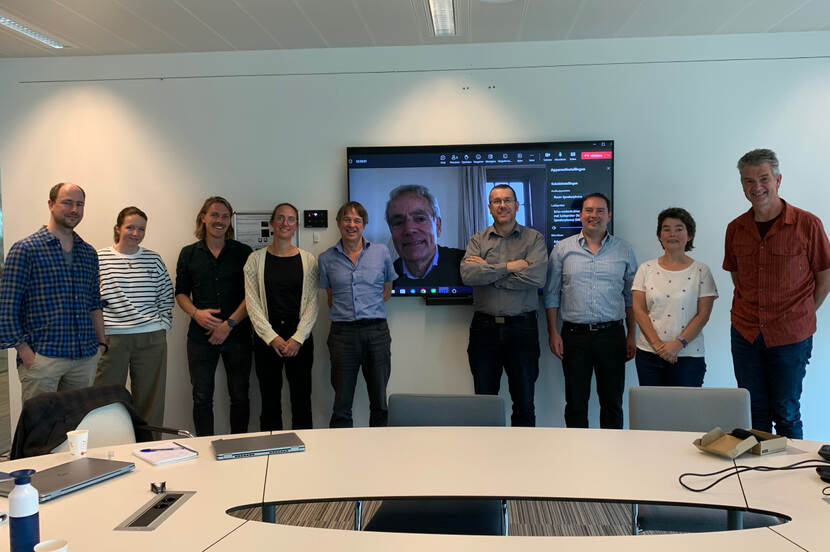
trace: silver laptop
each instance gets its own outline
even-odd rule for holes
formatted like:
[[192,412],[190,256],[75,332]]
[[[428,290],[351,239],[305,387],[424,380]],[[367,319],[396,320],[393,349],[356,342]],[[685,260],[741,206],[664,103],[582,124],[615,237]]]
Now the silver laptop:
[[[87,457],[72,461],[37,472],[32,476],[31,483],[39,491],[39,502],[42,503],[132,471],[135,467],[135,463]],[[14,487],[14,480],[10,479],[0,482],[0,496],[7,497]]]
[[305,444],[294,432],[268,435],[213,440],[212,443],[217,460],[220,460],[296,452],[301,452],[305,450]]

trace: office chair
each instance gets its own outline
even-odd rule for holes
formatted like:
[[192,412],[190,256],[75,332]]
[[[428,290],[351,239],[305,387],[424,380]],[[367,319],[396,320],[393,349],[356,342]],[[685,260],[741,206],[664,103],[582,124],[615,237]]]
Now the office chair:
[[[705,433],[717,426],[728,432],[735,428],[751,428],[750,394],[745,388],[706,388],[686,387],[632,386],[629,390],[629,429],[649,430],[687,431]],[[635,535],[645,530],[685,532],[704,532],[746,528],[767,527],[782,522],[776,516],[737,511],[726,511],[722,509],[674,505],[632,504],[632,531]]]
[[150,426],[139,416],[133,407],[131,395],[122,385],[112,385],[41,394],[25,402],[16,428],[11,451],[11,459],[34,456],[67,450],[66,432],[75,429],[90,429],[89,448],[102,446],[154,440],[152,432],[170,433],[187,437],[193,437],[188,431],[162,427]]
[[[508,535],[507,501],[491,499],[433,499],[385,499],[369,521],[364,530],[392,532],[491,535]],[[389,397],[389,416],[388,421],[390,426],[506,426],[505,406],[502,397],[490,395],[434,395],[394,394]]]

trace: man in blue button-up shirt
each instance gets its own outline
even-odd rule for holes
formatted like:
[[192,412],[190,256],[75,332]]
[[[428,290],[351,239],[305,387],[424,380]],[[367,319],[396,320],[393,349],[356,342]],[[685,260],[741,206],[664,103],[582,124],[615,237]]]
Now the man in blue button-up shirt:
[[[549,272],[544,294],[550,349],[563,363],[566,396],[565,419],[567,427],[588,427],[588,403],[590,394],[592,374],[596,373],[596,385],[601,409],[600,424],[602,428],[623,428],[622,398],[625,376],[625,362],[634,356],[636,334],[631,289],[637,265],[633,248],[629,243],[607,233],[607,225],[611,218],[610,200],[600,193],[585,195],[580,215],[583,231],[557,243],[550,255]],[[560,312],[563,321],[561,335],[557,328]]]
[[85,193],[78,185],[61,183],[51,188],[49,196],[50,219],[47,226],[11,246],[0,287],[0,348],[15,348],[23,401],[42,393],[87,387],[92,384],[100,354],[106,347],[98,274],[98,259],[96,251],[73,231],[84,215]]
[[348,202],[339,209],[336,219],[342,239],[319,256],[320,288],[327,291],[330,310],[331,327],[328,340],[331,362],[331,379],[335,392],[333,411],[330,423],[330,427],[353,427],[352,406],[358,371],[362,367],[370,402],[370,426],[385,426],[387,422],[386,388],[391,370],[391,339],[387,324],[384,303],[390,296],[393,282],[397,277],[390,252],[384,244],[371,243],[363,238],[363,231],[368,221],[368,213],[359,202]]

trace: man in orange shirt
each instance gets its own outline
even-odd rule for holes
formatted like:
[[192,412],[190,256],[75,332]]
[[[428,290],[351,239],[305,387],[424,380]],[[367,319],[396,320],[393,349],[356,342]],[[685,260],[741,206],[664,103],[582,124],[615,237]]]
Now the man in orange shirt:
[[773,421],[777,434],[800,439],[803,435],[800,407],[802,385],[812,348],[812,336],[816,330],[816,312],[830,290],[830,243],[820,220],[813,214],[790,205],[777,195],[782,178],[777,157],[772,150],[758,149],[747,153],[738,162],[743,192],[752,205],[747,212],[733,220],[727,227],[723,268],[731,273],[734,289],[731,317],[731,347],[737,385],[750,391],[753,428],[771,433]]

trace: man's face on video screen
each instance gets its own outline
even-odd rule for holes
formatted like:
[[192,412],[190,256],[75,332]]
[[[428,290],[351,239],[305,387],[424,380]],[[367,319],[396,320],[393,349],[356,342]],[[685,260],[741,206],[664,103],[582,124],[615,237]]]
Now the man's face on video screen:
[[494,187],[489,194],[489,210],[496,224],[510,224],[514,222],[519,205],[518,204],[512,189],[506,188]]
[[427,199],[417,194],[411,193],[405,193],[391,201],[389,205],[389,226],[395,248],[397,252],[404,261],[411,262],[425,261],[435,256],[437,239],[441,233],[441,219],[435,217]]

